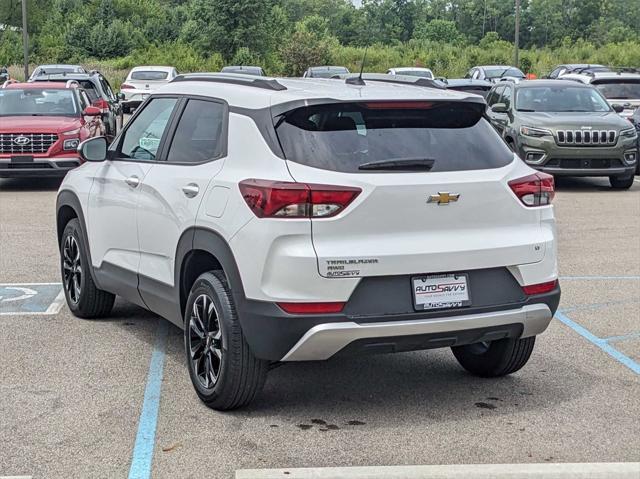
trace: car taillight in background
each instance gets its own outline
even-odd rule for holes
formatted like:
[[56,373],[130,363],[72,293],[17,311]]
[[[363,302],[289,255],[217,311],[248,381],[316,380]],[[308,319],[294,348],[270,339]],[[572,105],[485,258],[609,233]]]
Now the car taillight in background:
[[346,208],[357,196],[361,192],[360,188],[327,185],[311,184],[253,179],[247,179],[239,183],[240,192],[249,207],[258,218],[324,218],[334,216]]
[[91,104],[94,106],[101,109],[103,113],[104,113],[108,112],[109,108],[109,104],[106,100],[102,99],[97,99]]
[[551,204],[555,194],[554,177],[548,174],[540,172],[521,178],[509,181],[508,184],[511,189],[524,205],[528,207],[542,206]]
[[120,85],[120,89],[135,89],[135,87],[134,86],[129,84],[124,83]]

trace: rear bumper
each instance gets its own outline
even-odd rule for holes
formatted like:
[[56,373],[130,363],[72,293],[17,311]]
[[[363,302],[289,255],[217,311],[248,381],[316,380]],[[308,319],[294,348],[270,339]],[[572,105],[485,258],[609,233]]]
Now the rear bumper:
[[632,176],[636,169],[635,163],[633,166],[610,168],[586,168],[582,169],[578,168],[561,168],[531,165],[533,168],[543,172],[558,176],[582,176],[586,177],[603,176]]
[[[237,311],[244,335],[257,358],[273,361],[325,360],[337,354],[363,354],[379,352],[396,352],[454,346],[511,337],[522,337],[540,334],[545,330],[558,307],[561,292],[559,285],[554,291],[506,304],[430,312],[426,311],[398,313],[378,308],[378,314],[355,314],[347,304],[343,313],[326,315],[288,315],[274,303],[237,298]],[[393,295],[386,294],[387,302],[394,303]]]
[[78,157],[55,157],[53,158],[34,158],[33,161],[25,162],[12,162],[10,158],[0,158],[0,178],[40,177],[64,177],[68,171],[76,167],[80,166],[81,162]]
[[[534,336],[545,331],[553,316],[548,306],[544,303],[529,305],[513,310],[449,317],[408,321],[393,321],[370,323],[341,322],[320,324],[312,328],[287,352],[281,361],[325,360],[336,354],[354,342],[364,340],[355,350],[376,350],[393,352],[395,344],[404,344],[400,339],[412,335],[417,349],[426,349],[430,347],[456,346],[476,342],[497,340],[513,336],[525,337]],[[471,335],[463,333],[473,331]]]

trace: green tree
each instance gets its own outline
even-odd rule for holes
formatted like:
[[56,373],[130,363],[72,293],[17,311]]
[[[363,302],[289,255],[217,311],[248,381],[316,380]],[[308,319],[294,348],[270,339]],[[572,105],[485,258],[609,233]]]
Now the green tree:
[[456,26],[455,22],[447,20],[438,19],[434,19],[424,23],[418,23],[414,31],[414,38],[420,40],[425,40],[443,43],[458,43],[462,40],[462,36]]

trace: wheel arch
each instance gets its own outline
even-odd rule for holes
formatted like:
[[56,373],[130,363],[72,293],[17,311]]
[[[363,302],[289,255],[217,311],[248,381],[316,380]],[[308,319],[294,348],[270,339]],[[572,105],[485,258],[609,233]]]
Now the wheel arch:
[[223,272],[228,282],[237,306],[244,301],[244,290],[235,258],[227,241],[216,231],[200,227],[194,227],[184,232],[178,243],[176,257],[175,280],[174,284],[177,289],[177,297],[181,312],[184,312],[190,289],[198,276],[207,271],[216,270]]
[[58,245],[60,246],[64,230],[69,221],[75,218],[80,222],[81,228],[81,237],[84,249],[89,261],[88,269],[95,284],[100,288],[100,284],[97,280],[94,270],[88,240],[85,220],[80,200],[75,193],[69,190],[64,190],[58,193],[56,204],[56,219],[57,237]]

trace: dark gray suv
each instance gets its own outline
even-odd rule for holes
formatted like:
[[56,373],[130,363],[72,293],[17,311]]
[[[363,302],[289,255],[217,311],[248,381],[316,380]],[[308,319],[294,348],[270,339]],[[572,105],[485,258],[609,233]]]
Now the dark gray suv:
[[626,189],[633,185],[638,153],[636,148],[637,132],[630,122],[620,117],[598,90],[591,86],[563,80],[535,80],[518,82],[502,82],[494,86],[487,97],[487,114],[492,124],[514,151],[528,164],[534,168],[555,175],[578,176],[607,176],[613,188]]

